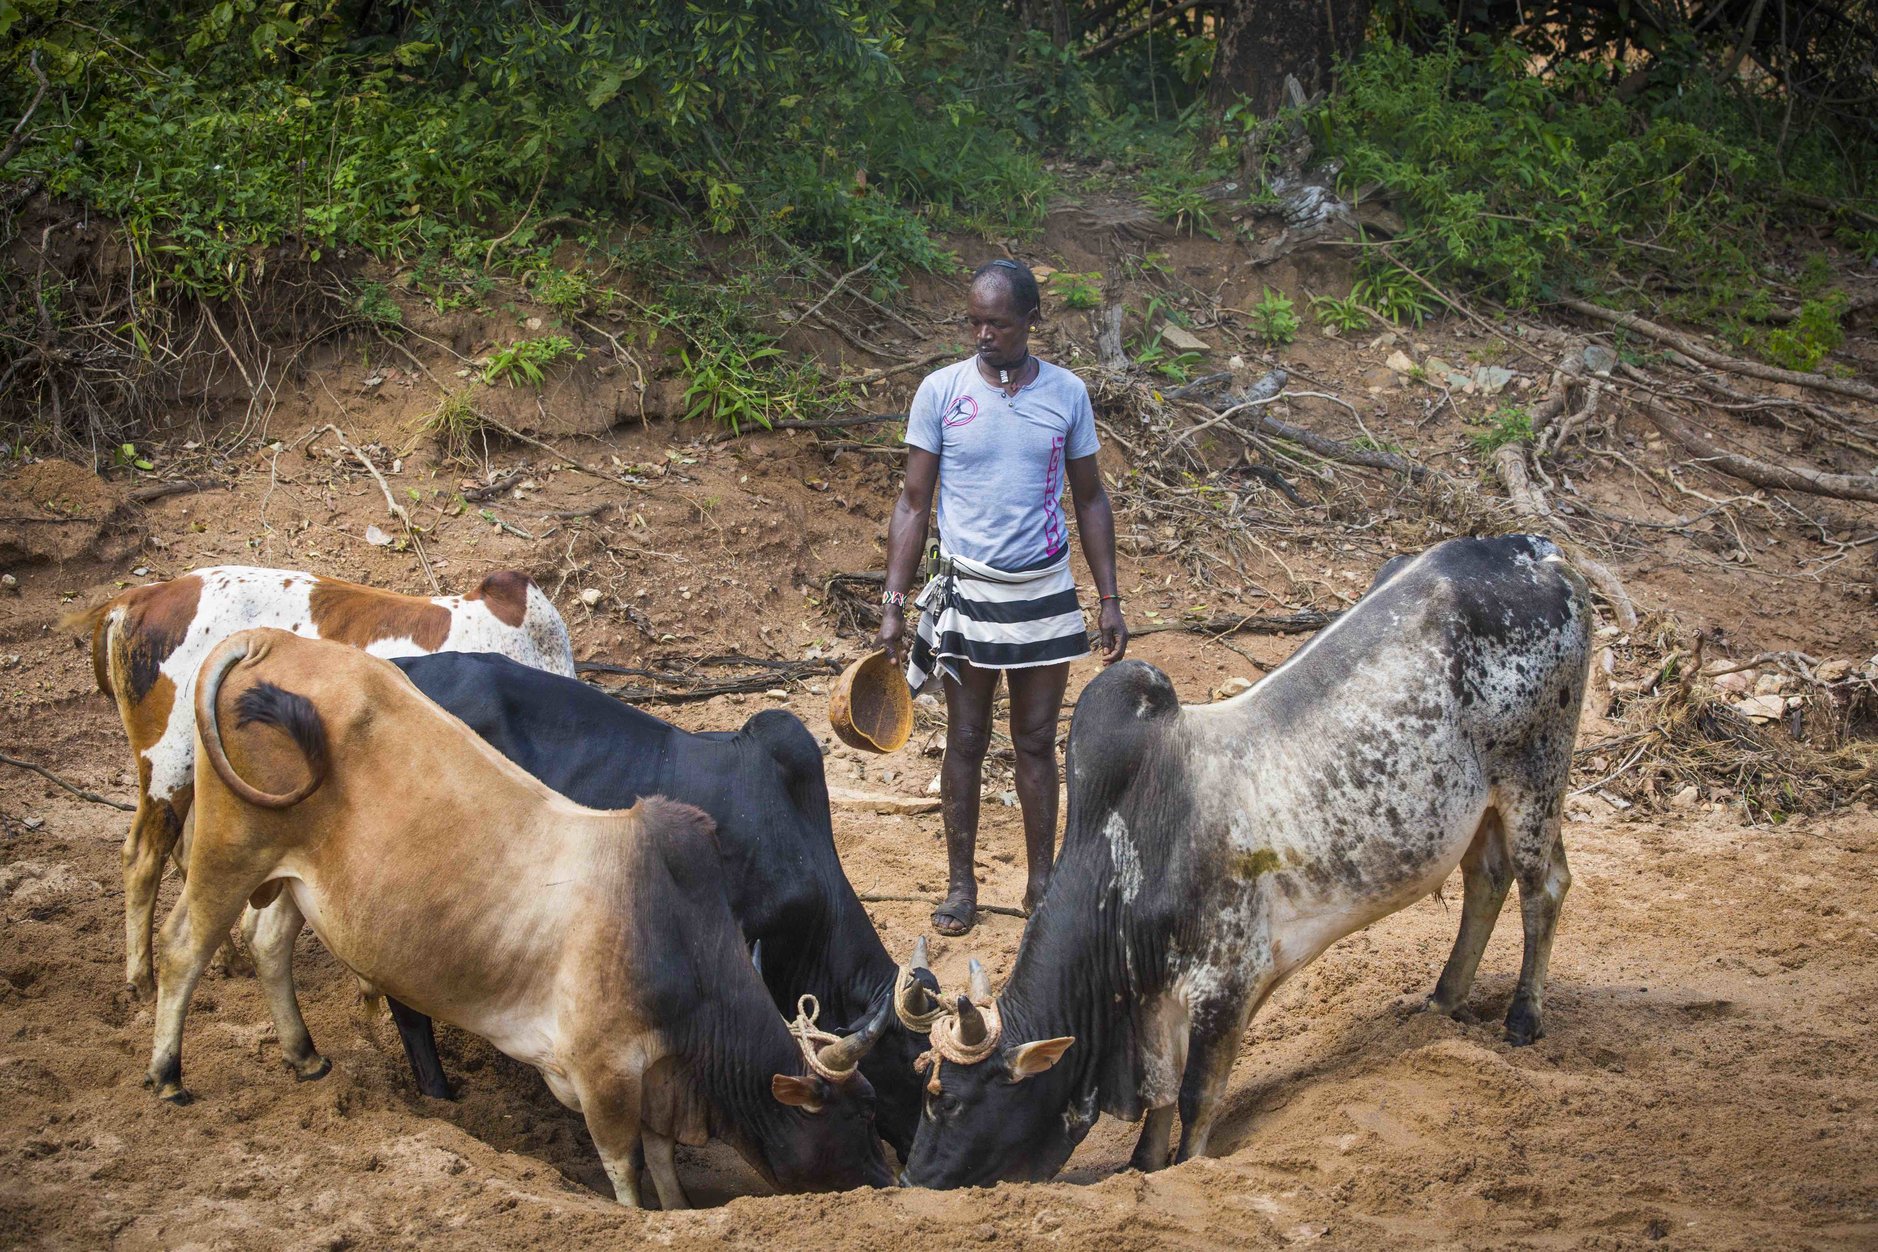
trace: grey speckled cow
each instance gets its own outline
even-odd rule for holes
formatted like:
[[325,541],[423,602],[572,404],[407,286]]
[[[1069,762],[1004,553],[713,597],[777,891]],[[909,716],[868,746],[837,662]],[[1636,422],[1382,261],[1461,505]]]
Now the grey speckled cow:
[[1182,1122],[1178,1160],[1204,1153],[1246,1023],[1279,983],[1337,940],[1435,890],[1459,864],[1466,882],[1460,931],[1429,1007],[1452,1012],[1463,1002],[1511,881],[1519,879],[1526,952],[1505,1030],[1515,1045],[1540,1037],[1545,967],[1569,879],[1559,821],[1587,669],[1590,614],[1586,585],[1548,540],[1531,536],[1455,540],[1387,565],[1364,600],[1246,694],[1218,704],[1182,707],[1166,675],[1145,663],[1119,663],[1089,684],[1075,711],[1068,746],[1069,808],[1063,853],[1048,895],[1031,921],[994,1015],[961,995],[949,1028],[955,1060],[938,1059],[906,1177],[918,1185],[946,1187],[1053,1176],[1102,1112],[1145,1122],[1132,1163],[1146,1170],[1166,1164],[1176,1105]]

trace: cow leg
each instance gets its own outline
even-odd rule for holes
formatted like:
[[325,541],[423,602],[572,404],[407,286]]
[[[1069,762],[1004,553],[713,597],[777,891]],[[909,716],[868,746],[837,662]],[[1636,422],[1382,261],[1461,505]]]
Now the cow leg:
[[428,1016],[409,1007],[393,997],[387,996],[386,1001],[398,1031],[408,1061],[419,1089],[424,1096],[451,1101],[454,1096],[443,1070],[436,1048],[432,1021]]
[[214,876],[199,873],[192,877],[165,923],[159,938],[157,993],[152,1058],[145,1082],[159,1098],[182,1104],[191,1099],[181,1084],[181,1041],[189,1000],[207,964],[241,912],[247,891],[213,890],[202,880]]
[[259,910],[251,941],[256,970],[273,1016],[279,1041],[289,1067],[301,1081],[323,1078],[331,1069],[330,1062],[316,1051],[298,1005],[292,970],[293,950],[305,920],[290,892],[283,889],[273,903]]
[[647,1130],[642,1133],[645,1163],[658,1195],[661,1210],[669,1212],[691,1208],[690,1203],[677,1176],[674,1160],[674,1140]]
[[1553,836],[1548,857],[1540,866],[1520,872],[1520,900],[1524,929],[1524,954],[1519,982],[1505,1021],[1506,1039],[1516,1046],[1528,1045],[1543,1036],[1543,1002],[1544,984],[1559,913],[1571,879],[1562,842],[1557,836],[1557,818],[1550,821]]
[[190,805],[192,788],[185,787],[162,801],[152,798],[147,789],[147,765],[145,783],[139,790],[139,803],[122,851],[125,898],[126,948],[126,983],[135,998],[148,1002],[155,991],[154,968],[151,944],[154,916],[164,860],[171,855],[181,834],[184,817]]
[[1490,808],[1481,819],[1472,842],[1461,861],[1464,889],[1461,924],[1451,953],[1426,1007],[1430,1010],[1448,1014],[1455,1013],[1465,1002],[1513,877],[1502,823],[1496,809]]
[[1129,1168],[1143,1172],[1153,1172],[1167,1166],[1171,1152],[1171,1134],[1176,1106],[1171,1104],[1158,1108],[1149,1110],[1143,1119],[1143,1126],[1129,1163]]
[[643,1208],[638,1179],[638,1169],[642,1151],[641,1128],[638,1120],[640,1084],[621,1075],[609,1075],[607,1080],[597,1086],[577,1082],[575,1089],[592,1140],[615,1190],[617,1201],[624,1205]]
[[1228,988],[1211,1001],[1212,1012],[1195,1010],[1189,1036],[1187,1058],[1178,1099],[1182,1131],[1175,1159],[1177,1164],[1206,1154],[1210,1135],[1222,1106],[1225,1091],[1245,1028],[1276,984],[1267,977],[1254,993],[1238,997]]

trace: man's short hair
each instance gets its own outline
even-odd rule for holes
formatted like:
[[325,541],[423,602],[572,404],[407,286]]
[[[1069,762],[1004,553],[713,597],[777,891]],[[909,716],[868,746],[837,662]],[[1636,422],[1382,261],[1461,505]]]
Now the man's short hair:
[[1030,268],[1022,262],[1006,258],[998,258],[980,265],[972,274],[973,285],[985,278],[995,279],[1003,286],[1013,305],[1021,315],[1040,310],[1040,290],[1036,279]]

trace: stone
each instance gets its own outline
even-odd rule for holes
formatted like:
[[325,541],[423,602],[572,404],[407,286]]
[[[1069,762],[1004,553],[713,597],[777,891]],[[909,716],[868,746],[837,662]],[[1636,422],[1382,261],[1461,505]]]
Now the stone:
[[1713,681],[1718,690],[1737,694],[1750,694],[1753,690],[1756,675],[1751,671],[1736,671],[1716,676]]
[[[1847,677],[1853,669],[1853,662],[1842,659],[1831,659],[1821,663],[1814,671],[1814,676],[1819,682],[1830,683],[1839,681]],[[10,580],[0,580],[0,582],[5,582],[10,586]]]
[[1229,699],[1248,690],[1254,685],[1254,681],[1241,676],[1232,676],[1221,683],[1212,691],[1212,699],[1216,701]]
[[1695,807],[1700,799],[1700,789],[1692,784],[1685,786],[1669,799],[1670,807],[1681,809],[1689,809]]
[[941,805],[937,797],[915,797],[869,792],[843,787],[830,787],[829,792],[830,803],[837,807],[862,810],[882,815],[898,815],[902,816],[921,815],[936,812]]
[[1406,353],[1400,349],[1396,349],[1389,354],[1384,363],[1389,370],[1399,374],[1410,374],[1420,370],[1420,366]]
[[1594,374],[1607,377],[1618,361],[1617,353],[1603,345],[1592,344],[1586,346],[1581,355],[1587,369]]
[[1785,676],[1772,673],[1762,673],[1756,681],[1753,689],[1755,695],[1772,695],[1784,693],[1790,686],[1789,680]]
[[1784,717],[1787,707],[1786,698],[1775,694],[1757,694],[1746,697],[1733,706],[1738,713],[1756,723],[1765,723],[1779,720]]
[[1170,346],[1181,352],[1207,352],[1212,350],[1210,345],[1176,324],[1170,321],[1163,323],[1161,342]]
[[597,606],[603,597],[603,593],[597,588],[589,588],[581,589],[578,597],[584,605],[590,608]]

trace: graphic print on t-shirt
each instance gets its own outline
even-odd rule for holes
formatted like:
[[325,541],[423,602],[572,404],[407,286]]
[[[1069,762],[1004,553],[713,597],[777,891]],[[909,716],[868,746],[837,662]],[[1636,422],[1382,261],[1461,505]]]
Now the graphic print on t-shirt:
[[969,395],[961,395],[948,409],[941,420],[946,428],[955,428],[969,424],[979,416],[979,407],[975,398]]
[[1063,492],[1063,450],[1066,442],[1064,434],[1053,437],[1046,470],[1042,505],[1043,513],[1043,525],[1047,556],[1053,558],[1065,547],[1064,520],[1060,502]]

